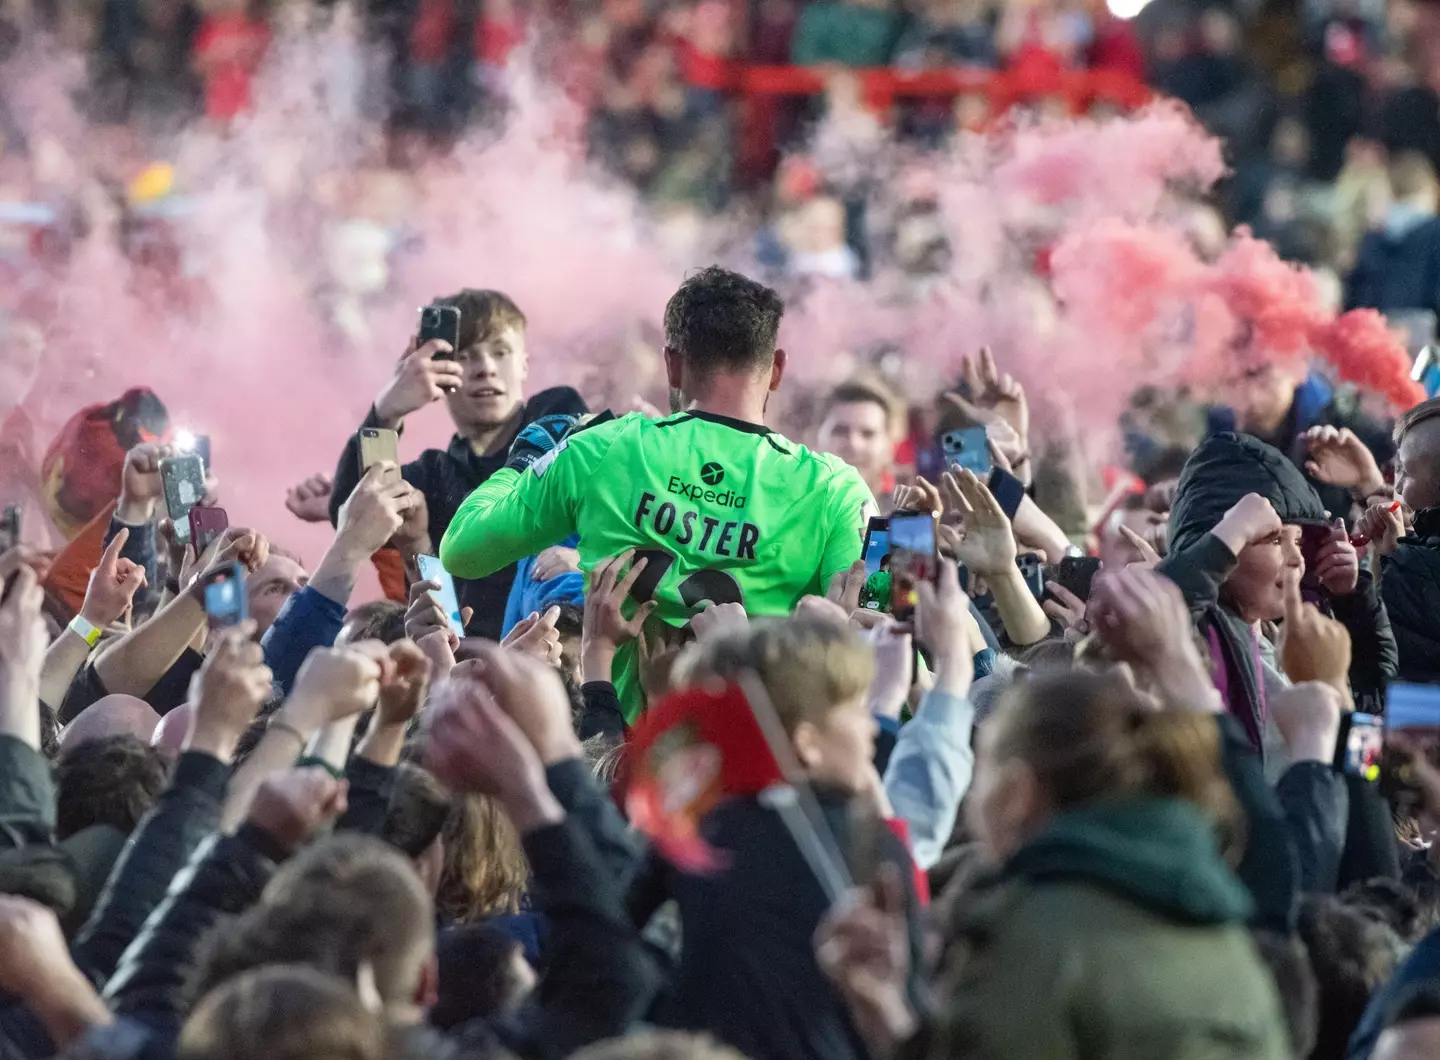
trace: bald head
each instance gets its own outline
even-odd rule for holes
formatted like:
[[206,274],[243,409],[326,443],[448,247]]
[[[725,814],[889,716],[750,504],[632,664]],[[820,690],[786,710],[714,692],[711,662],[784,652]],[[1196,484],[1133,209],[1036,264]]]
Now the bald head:
[[182,752],[189,735],[194,715],[194,709],[188,702],[176,707],[161,718],[150,739],[151,744],[176,756]]
[[103,697],[81,712],[60,734],[60,745],[62,754],[87,741],[121,735],[135,736],[148,744],[160,720],[160,716],[144,701],[132,696],[116,694]]

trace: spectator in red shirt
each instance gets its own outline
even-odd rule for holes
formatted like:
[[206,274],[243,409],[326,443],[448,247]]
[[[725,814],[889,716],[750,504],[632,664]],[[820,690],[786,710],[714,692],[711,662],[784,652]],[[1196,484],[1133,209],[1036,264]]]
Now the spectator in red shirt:
[[194,65],[203,82],[206,117],[216,121],[228,122],[249,108],[253,78],[269,45],[270,33],[268,25],[249,10],[245,0],[216,0],[202,21],[195,45]]

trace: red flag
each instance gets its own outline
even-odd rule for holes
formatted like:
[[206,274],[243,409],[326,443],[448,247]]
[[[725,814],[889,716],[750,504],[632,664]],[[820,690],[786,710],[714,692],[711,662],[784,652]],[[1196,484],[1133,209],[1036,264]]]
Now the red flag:
[[630,819],[676,867],[691,871],[711,871],[723,865],[723,854],[706,843],[698,828],[703,817],[724,798],[740,795],[754,795],[785,780],[743,692],[735,684],[721,687],[693,687],[670,694],[640,716],[630,734],[630,771],[626,805]]

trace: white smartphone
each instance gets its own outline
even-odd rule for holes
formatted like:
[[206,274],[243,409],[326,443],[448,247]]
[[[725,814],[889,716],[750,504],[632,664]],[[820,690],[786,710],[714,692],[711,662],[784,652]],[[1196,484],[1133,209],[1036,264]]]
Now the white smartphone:
[[437,557],[421,554],[416,557],[421,576],[424,580],[439,584],[441,588],[437,591],[431,589],[430,594],[440,605],[445,612],[451,629],[462,639],[466,636],[464,625],[461,616],[457,593],[453,579]]

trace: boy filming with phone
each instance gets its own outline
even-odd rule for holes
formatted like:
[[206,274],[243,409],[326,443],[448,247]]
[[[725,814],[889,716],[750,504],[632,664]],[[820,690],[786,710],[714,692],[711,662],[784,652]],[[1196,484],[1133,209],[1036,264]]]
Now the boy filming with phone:
[[[577,416],[586,410],[582,398],[570,387],[551,388],[525,400],[524,385],[528,369],[525,316],[511,299],[499,291],[465,289],[453,296],[439,299],[421,311],[416,335],[366,417],[361,429],[402,431],[405,418],[432,403],[443,400],[457,431],[445,450],[427,450],[400,470],[404,479],[423,493],[428,515],[428,541],[411,542],[417,552],[434,551],[426,546],[440,541],[463,500],[504,465],[512,442],[525,426],[546,415]],[[469,633],[498,640],[515,568],[511,563],[479,579],[457,581],[459,603],[472,611]],[[332,523],[363,473],[358,435],[352,435],[339,459],[329,502]]]

